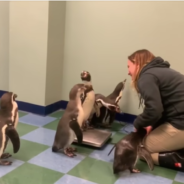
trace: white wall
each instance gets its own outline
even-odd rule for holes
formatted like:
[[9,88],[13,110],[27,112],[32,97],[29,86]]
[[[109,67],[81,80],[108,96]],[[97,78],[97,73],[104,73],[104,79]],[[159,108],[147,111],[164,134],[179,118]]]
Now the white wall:
[[49,11],[48,28],[47,59],[46,79],[45,100],[45,105],[48,105],[61,100],[61,84],[63,65],[63,61],[64,57],[63,53],[64,49],[64,41],[65,21],[65,12],[66,2],[64,1],[60,1],[62,2],[56,1],[57,2],[50,1],[49,4]]
[[136,50],[144,48],[148,49],[156,55],[160,55],[171,63],[172,68],[176,69],[183,73],[184,73],[183,63],[184,39],[184,2],[67,2],[66,7],[65,41],[64,61],[62,87],[62,99],[67,100],[68,98],[68,92],[73,85],[81,80],[79,74],[83,69],[90,71],[92,75],[95,92],[101,93],[105,95],[110,94],[118,82],[127,78],[128,80],[122,101],[121,107],[124,112],[135,114],[141,113],[142,109],[138,109],[138,100],[137,96],[130,87],[130,78],[127,74],[127,56]]
[[45,105],[45,96],[46,80],[47,48],[48,26],[48,22],[49,2],[35,2],[31,1],[27,2],[23,2],[10,2],[10,11],[9,15],[10,19],[9,21],[10,27],[9,37],[10,41],[9,48],[9,89],[17,94],[18,94],[18,100],[35,104],[41,105]]
[[0,4],[0,90],[8,90],[9,86],[9,50],[9,2],[3,1],[1,1]]
[[[106,95],[110,93],[118,82],[126,78],[128,79],[124,93],[121,106],[122,110],[127,113],[136,114],[140,113],[143,109],[138,109],[138,100],[137,96],[130,87],[130,78],[127,74],[127,56],[136,50],[145,48],[162,57],[170,62],[172,68],[184,73],[183,62],[184,34],[184,2],[83,2],[68,2],[67,0],[65,18],[63,12],[50,15],[48,14],[54,11],[56,4],[51,7],[47,2],[0,2],[0,90],[16,89],[20,100],[41,105],[48,104],[55,100],[55,97],[52,98],[52,92],[58,90],[53,95],[61,99],[68,100],[68,92],[74,84],[80,82],[80,72],[83,70],[91,71],[94,88],[96,92]],[[55,36],[49,36],[58,33],[64,34],[64,43],[58,35],[59,42]],[[57,72],[52,65],[52,57],[53,63],[58,65]],[[19,67],[23,67],[27,75],[22,75],[22,71]],[[59,62],[64,55],[64,60],[63,65]],[[63,22],[59,24],[54,23],[54,21],[59,21]],[[61,11],[65,7],[61,5]],[[57,79],[57,85],[53,84]],[[48,22],[48,16],[51,21],[53,22]],[[37,73],[32,75],[33,70]],[[62,4],[64,2],[53,2]],[[10,28],[9,25],[9,16],[10,18]],[[9,3],[11,5],[9,11]],[[23,25],[20,21],[24,21]]]

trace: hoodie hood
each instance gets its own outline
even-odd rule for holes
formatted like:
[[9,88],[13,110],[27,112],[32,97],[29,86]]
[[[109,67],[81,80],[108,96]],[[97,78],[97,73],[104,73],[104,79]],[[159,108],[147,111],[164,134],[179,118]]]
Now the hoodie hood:
[[157,57],[155,58],[149,63],[144,67],[140,73],[141,75],[143,73],[147,70],[151,68],[157,68],[155,67],[162,68],[170,68],[170,63],[168,61],[164,61],[161,57]]

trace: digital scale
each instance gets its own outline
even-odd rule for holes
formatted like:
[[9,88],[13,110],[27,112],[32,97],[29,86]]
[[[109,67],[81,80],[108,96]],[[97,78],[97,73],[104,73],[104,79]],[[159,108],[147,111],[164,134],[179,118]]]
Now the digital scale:
[[[106,130],[96,129],[89,129],[83,132],[83,140],[82,144],[85,145],[101,148],[110,138],[112,134],[112,132]],[[75,138],[74,143],[78,143],[77,140],[77,138]]]

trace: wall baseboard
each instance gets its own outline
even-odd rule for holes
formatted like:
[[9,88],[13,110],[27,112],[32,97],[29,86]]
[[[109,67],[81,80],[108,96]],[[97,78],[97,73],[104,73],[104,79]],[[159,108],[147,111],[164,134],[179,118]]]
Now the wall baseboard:
[[[19,109],[19,110],[24,111],[31,113],[38,114],[36,115],[46,116],[58,110],[62,109],[66,109],[66,108],[68,101],[61,100],[61,101],[56,102],[47,106],[43,106],[34,104],[21,101],[17,101],[17,102]],[[115,119],[118,121],[130,123],[133,123],[135,119],[138,116],[126,113],[117,113]],[[0,97],[7,91],[0,90]]]

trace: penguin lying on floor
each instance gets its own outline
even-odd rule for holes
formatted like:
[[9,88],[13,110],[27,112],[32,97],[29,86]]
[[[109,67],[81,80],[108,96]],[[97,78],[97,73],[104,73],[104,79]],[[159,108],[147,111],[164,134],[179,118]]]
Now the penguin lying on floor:
[[[125,86],[126,80],[126,79],[122,82],[118,83],[113,92],[109,95],[106,97],[114,101],[116,105],[117,104],[119,106],[121,98],[122,98],[123,91]],[[110,126],[112,124],[115,119],[116,112],[110,110],[106,108],[105,109],[104,123],[106,123]],[[109,118],[109,121],[106,120]],[[102,109],[101,109],[102,111],[104,110]]]
[[116,113],[120,113],[120,108],[113,100],[106,97],[101,94],[95,94],[95,97],[96,109],[94,109],[92,117],[89,124],[90,124],[91,127],[95,127],[101,125],[99,126],[103,125],[101,123],[103,119],[101,118],[103,117],[100,110],[101,110],[102,106],[103,107],[107,109]]
[[[116,113],[120,113],[120,110],[119,103],[122,96],[122,92],[124,88],[126,80],[126,79],[122,82],[118,83],[113,92],[109,95],[105,97],[107,101],[117,107],[116,110],[108,108],[104,105],[99,106],[98,111],[99,112],[94,113],[91,122],[91,124],[95,124],[93,123],[98,122],[99,125],[100,123],[102,127],[103,125],[107,128],[111,127],[111,125],[113,122],[115,118]],[[108,119],[109,117],[109,121],[107,121]]]
[[84,112],[82,106],[82,100],[83,100],[86,88],[83,84],[76,84],[71,90],[69,94],[69,101],[67,105],[66,109],[58,124],[53,144],[52,149],[53,152],[57,152],[61,150],[63,150],[66,155],[70,157],[72,157],[76,155],[75,153],[76,149],[69,147],[73,142],[75,138],[76,137],[77,137],[78,143],[81,144],[83,140],[83,133],[81,129],[82,126],[84,122]]
[[[5,150],[9,139],[10,139],[13,145],[14,154],[15,153],[17,153],[19,151],[20,147],[20,141],[19,136],[16,130],[16,129],[18,122],[18,107],[16,102],[15,99],[17,96],[18,95],[11,93],[13,92],[7,92],[3,94],[1,98],[0,109],[0,159],[6,159],[12,156],[8,153],[4,153]],[[4,165],[4,166],[13,164],[9,161],[4,161],[0,160],[0,165]]]

